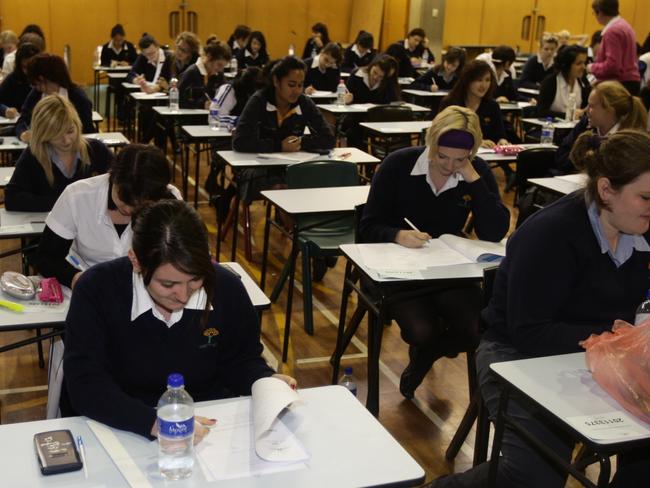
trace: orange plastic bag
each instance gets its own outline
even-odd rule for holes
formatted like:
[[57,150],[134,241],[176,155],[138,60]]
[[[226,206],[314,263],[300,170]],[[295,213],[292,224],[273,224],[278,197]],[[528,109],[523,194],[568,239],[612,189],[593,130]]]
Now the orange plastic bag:
[[633,327],[621,321],[617,321],[612,332],[605,332],[597,336],[593,335],[583,342],[582,346],[586,349],[586,358],[587,366],[597,383],[624,407],[628,411],[645,422],[650,423],[650,321],[645,322],[641,325]]

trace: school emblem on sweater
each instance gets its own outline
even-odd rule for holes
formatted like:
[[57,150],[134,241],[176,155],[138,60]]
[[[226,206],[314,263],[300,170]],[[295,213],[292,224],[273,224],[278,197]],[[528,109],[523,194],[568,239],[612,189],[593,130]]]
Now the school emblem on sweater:
[[211,327],[203,330],[203,335],[208,341],[198,346],[202,349],[207,348],[211,348],[216,347],[216,338],[220,333],[218,329]]
[[464,208],[469,208],[471,203],[472,199],[471,195],[467,194],[466,194],[462,196],[462,202],[458,205]]

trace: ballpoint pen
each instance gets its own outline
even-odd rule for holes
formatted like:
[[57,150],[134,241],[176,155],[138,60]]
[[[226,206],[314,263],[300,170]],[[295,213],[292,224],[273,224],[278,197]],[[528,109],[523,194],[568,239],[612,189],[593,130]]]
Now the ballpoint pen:
[[77,445],[80,455],[83,466],[84,474],[87,479],[88,476],[87,464],[86,457],[85,448],[82,437],[81,436],[77,436]]

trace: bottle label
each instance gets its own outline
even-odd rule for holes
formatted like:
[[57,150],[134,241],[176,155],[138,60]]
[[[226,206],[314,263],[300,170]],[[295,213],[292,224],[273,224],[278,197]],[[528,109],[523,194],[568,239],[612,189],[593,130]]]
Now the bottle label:
[[159,433],[165,437],[180,438],[192,435],[194,430],[194,416],[184,421],[166,421],[158,417],[159,427]]
[[646,313],[640,312],[642,313],[637,313],[635,317],[634,325],[639,325],[649,320],[650,318],[650,313]]

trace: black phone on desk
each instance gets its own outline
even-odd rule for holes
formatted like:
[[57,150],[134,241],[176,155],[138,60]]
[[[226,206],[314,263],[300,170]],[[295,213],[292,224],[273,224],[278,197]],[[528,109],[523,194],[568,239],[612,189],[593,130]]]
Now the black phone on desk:
[[34,439],[35,448],[41,472],[44,475],[49,475],[79,470],[81,469],[83,465],[72,434],[68,429],[36,433]]

